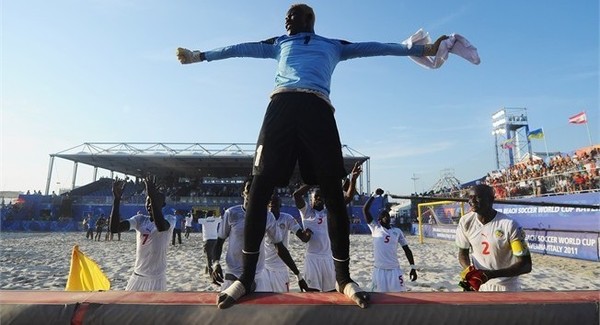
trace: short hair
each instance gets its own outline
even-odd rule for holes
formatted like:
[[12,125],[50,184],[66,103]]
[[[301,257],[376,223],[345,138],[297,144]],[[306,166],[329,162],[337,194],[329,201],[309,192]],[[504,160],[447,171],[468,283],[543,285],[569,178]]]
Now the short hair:
[[479,184],[473,187],[473,189],[477,192],[481,194],[486,195],[489,199],[493,201],[495,198],[495,193],[493,187],[490,186],[486,184]]
[[299,9],[305,14],[305,17],[307,21],[310,25],[312,30],[313,29],[314,29],[316,18],[314,11],[311,7],[305,4],[297,3],[299,4],[295,4],[291,5],[290,10],[298,8]]

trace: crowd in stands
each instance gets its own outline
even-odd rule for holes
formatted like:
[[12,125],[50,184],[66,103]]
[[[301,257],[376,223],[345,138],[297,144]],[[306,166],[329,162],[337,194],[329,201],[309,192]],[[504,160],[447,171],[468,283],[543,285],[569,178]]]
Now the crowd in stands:
[[577,154],[559,154],[550,158],[548,163],[541,159],[535,159],[531,158],[527,161],[487,175],[485,182],[494,187],[497,198],[504,198],[528,196],[539,196],[553,194],[566,194],[592,191],[600,189],[600,153],[595,148],[587,152],[581,152]]
[[[572,154],[557,154],[546,161],[532,157],[527,160],[505,169],[490,172],[480,181],[494,187],[497,199],[578,193],[596,191],[600,191],[600,147],[596,146],[588,150],[580,150]],[[183,179],[159,182],[161,191],[166,193],[169,201],[175,204],[179,202],[211,204],[237,204],[234,199],[239,199],[244,179],[239,177],[225,179],[209,178],[198,180]],[[72,200],[72,204],[110,204],[112,200],[112,178],[102,178],[97,181],[62,194],[43,195],[38,191],[30,191],[15,202],[5,202],[3,199],[0,213],[3,221],[14,219],[31,219],[34,213],[28,204],[22,204],[23,197],[27,201],[36,197],[47,206],[60,206],[65,199]],[[123,197],[123,202],[143,205],[145,200],[144,184],[138,180],[128,180]],[[457,197],[464,198],[468,189],[456,186],[451,188],[444,188],[414,195],[441,197]],[[288,187],[277,189],[283,203],[293,204],[291,197],[294,190],[301,185],[295,182]],[[42,220],[60,220],[61,216],[56,216],[48,210],[44,210],[44,215],[33,216]],[[357,206],[363,205],[368,193],[355,195],[352,205]]]

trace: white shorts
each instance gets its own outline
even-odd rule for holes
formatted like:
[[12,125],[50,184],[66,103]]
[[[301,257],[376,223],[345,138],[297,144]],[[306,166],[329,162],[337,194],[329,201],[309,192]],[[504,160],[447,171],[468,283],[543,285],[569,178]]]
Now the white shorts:
[[166,291],[167,283],[166,276],[157,277],[143,276],[133,273],[129,279],[125,291]]
[[[269,278],[265,269],[261,271],[256,273],[254,281],[256,285],[255,292],[272,292],[270,283]],[[221,291],[223,291],[233,284],[234,280],[224,280],[224,281],[221,286]]]
[[288,269],[287,271],[287,267],[285,270],[272,270],[266,269],[267,274],[270,281],[271,289],[272,292],[289,292],[289,285],[290,279]]
[[406,292],[406,287],[404,281],[402,272],[400,268],[390,269],[381,269],[374,267],[372,275],[372,283],[371,292]]
[[317,289],[323,292],[335,291],[335,284],[336,280],[333,259],[331,256],[314,255],[315,254],[307,254],[304,265],[304,278],[309,288]]

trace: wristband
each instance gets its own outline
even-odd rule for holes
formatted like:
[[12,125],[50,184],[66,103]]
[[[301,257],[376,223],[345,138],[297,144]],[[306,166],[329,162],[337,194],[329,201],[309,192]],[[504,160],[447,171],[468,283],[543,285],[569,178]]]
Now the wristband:
[[297,273],[299,274],[296,274],[298,282],[302,281],[303,279],[302,275],[300,274],[302,273]]
[[203,61],[202,58],[202,52],[197,50],[193,51],[192,52],[192,62],[199,62]]
[[412,264],[410,265],[411,269],[412,270],[416,270],[417,269],[415,265],[416,264]]

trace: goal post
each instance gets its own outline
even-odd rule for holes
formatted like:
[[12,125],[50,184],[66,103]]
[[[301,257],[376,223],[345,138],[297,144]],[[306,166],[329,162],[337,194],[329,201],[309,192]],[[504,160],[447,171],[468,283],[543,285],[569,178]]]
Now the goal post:
[[423,228],[424,224],[432,225],[454,225],[458,223],[458,219],[464,215],[464,202],[448,201],[434,201],[430,202],[417,204],[417,214],[419,239],[420,243],[424,243]]

